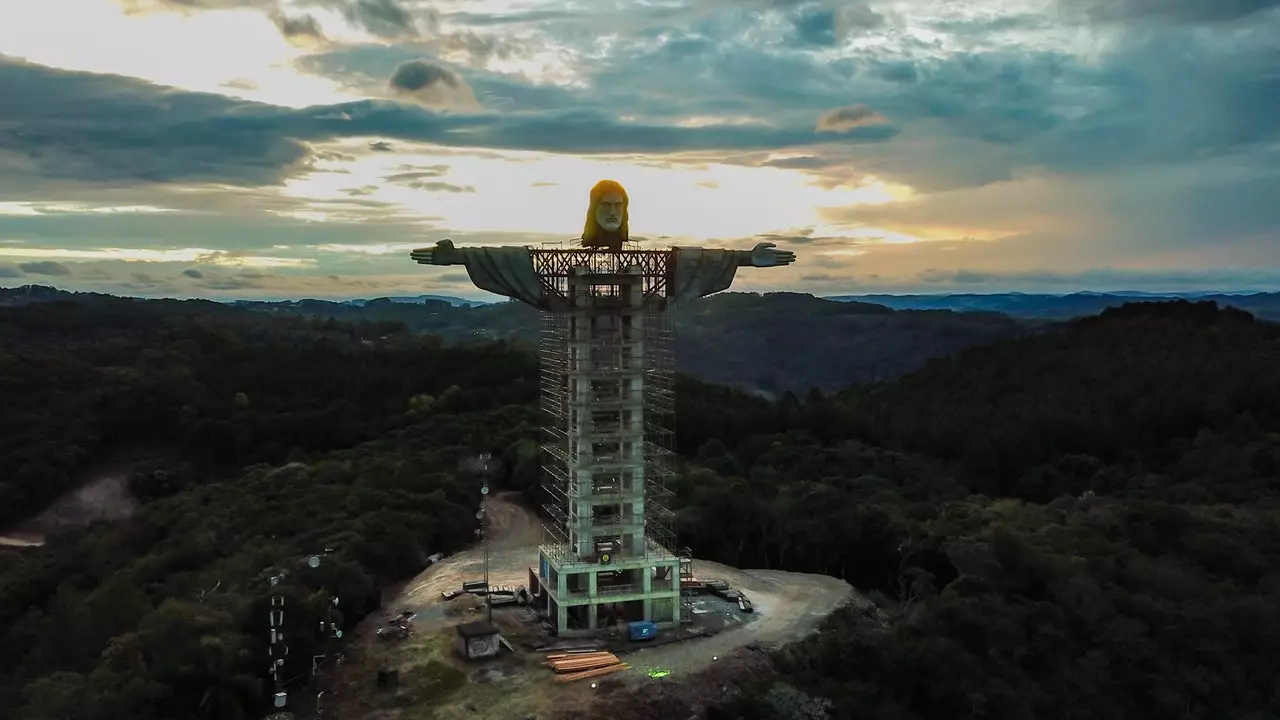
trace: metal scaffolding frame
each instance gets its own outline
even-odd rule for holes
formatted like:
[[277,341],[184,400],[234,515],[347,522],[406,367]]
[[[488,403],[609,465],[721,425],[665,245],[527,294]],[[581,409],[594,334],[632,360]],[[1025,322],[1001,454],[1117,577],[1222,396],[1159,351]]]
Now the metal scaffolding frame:
[[[674,514],[668,507],[674,470],[674,354],[671,323],[666,307],[673,267],[670,251],[624,250],[618,253],[578,249],[530,250],[545,292],[561,299],[564,310],[541,312],[540,359],[546,527],[550,542],[543,547],[544,553],[560,562],[579,562],[576,549],[570,546],[571,531],[576,524],[604,527],[599,519],[573,518],[570,510],[581,497],[581,483],[572,483],[573,469],[587,459],[571,438],[599,430],[601,439],[635,427],[621,424],[620,409],[630,406],[621,389],[595,391],[595,382],[608,386],[615,378],[634,377],[639,371],[642,381],[643,466],[644,548],[633,548],[630,555],[656,559],[676,558]],[[579,310],[570,294],[571,278],[578,273],[596,318],[633,314],[641,318],[641,333],[629,334],[635,326],[619,321],[597,330],[593,321],[587,337],[579,336],[579,344],[590,352],[588,381],[592,383],[588,417],[576,417],[570,395],[570,314]],[[619,497],[636,498],[634,485],[623,491],[625,471],[637,458],[589,457],[594,473],[607,475],[617,465]],[[623,290],[637,281],[641,282],[642,308],[630,307]],[[608,499],[611,491],[592,487],[593,499]],[[636,343],[642,344],[641,367],[634,366]]]

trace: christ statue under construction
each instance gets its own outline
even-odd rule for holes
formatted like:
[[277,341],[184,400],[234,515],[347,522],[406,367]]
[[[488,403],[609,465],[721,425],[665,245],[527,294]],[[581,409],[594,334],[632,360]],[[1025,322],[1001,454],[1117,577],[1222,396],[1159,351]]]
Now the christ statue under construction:
[[545,312],[541,343],[547,540],[539,549],[538,567],[528,569],[534,606],[561,637],[589,636],[621,623],[652,623],[658,629],[677,627],[682,620],[680,583],[689,566],[676,551],[670,511],[664,505],[671,468],[672,365],[668,307],[730,288],[738,267],[776,267],[794,263],[795,254],[764,242],[749,250],[682,248],[639,250],[629,239],[628,196],[620,184],[606,179],[593,187],[580,247],[550,250],[525,247],[456,247],[448,239],[410,253],[418,264],[465,266],[472,282],[481,289],[538,307]]

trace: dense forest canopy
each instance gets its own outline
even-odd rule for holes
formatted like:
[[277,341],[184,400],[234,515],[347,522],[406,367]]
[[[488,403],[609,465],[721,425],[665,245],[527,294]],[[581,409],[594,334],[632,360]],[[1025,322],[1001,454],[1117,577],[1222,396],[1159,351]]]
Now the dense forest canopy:
[[[876,599],[876,613],[841,610],[817,636],[776,655],[779,677],[710,712],[713,718],[1268,718],[1280,704],[1280,502],[1280,334],[1275,326],[1213,304],[1136,304],[936,360],[901,378],[834,394],[786,391],[773,401],[684,376],[678,386],[680,470],[674,487],[681,543],[720,563],[836,574]],[[452,345],[396,322],[356,324],[196,303],[95,300],[0,308],[0,418],[5,520],[21,521],[115,456],[134,458],[131,484],[142,505],[131,518],[56,535],[43,547],[0,552],[0,705],[22,718],[250,718],[265,710],[265,577],[286,568],[291,607],[318,614],[326,587],[339,589],[348,626],[378,605],[381,587],[419,571],[428,553],[457,551],[471,541],[475,482],[462,467],[478,451],[494,452],[503,486],[537,494],[536,359],[520,344]],[[771,312],[785,318],[803,300],[726,298],[745,333]],[[303,560],[328,546],[333,560],[312,573]],[[300,658],[315,640],[304,632],[288,640]],[[787,349],[800,356],[813,349],[793,339]]]
[[[1022,333],[1040,326],[1038,322],[1020,321],[994,313],[957,313],[946,311],[896,311],[876,304],[829,301],[798,293],[723,293],[689,303],[673,313],[678,370],[709,381],[776,396],[787,391],[803,394],[813,386],[830,393],[864,383],[887,380],[923,365],[928,359]],[[358,304],[316,300],[237,303],[234,307],[273,316],[329,320],[371,328],[396,328],[438,336],[450,345],[498,340],[537,343],[539,324],[537,309],[514,301],[467,308],[431,298],[414,304],[382,298]],[[0,290],[0,307],[70,299],[84,304],[125,302],[109,296],[64,293],[50,287],[33,291]],[[205,301],[186,301],[183,312],[225,315],[233,306]]]

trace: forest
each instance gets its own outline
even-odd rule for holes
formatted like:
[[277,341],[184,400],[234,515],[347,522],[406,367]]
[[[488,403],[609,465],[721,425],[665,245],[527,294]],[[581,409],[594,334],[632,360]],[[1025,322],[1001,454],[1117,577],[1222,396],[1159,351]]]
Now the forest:
[[[778,397],[787,390],[801,395],[813,386],[830,393],[868,382],[887,380],[916,369],[932,358],[950,354],[966,347],[1032,332],[1044,323],[1037,320],[1018,320],[995,313],[960,313],[942,310],[896,311],[877,304],[830,301],[799,293],[725,293],[700,300],[673,312],[678,370],[705,380]],[[416,303],[380,298],[358,304],[319,300],[267,302],[243,300],[230,305],[208,301],[189,301],[189,311],[220,315],[240,309],[277,317],[301,317],[369,327],[401,327],[410,332],[437,335],[449,345],[505,340],[515,343],[537,343],[539,323],[537,309],[513,301],[467,308],[427,297]],[[117,302],[116,298],[88,293],[70,293],[47,287],[29,286],[25,289],[0,290],[0,307],[60,300],[84,303]]]
[[[708,718],[794,719],[1073,718],[1271,718],[1280,701],[1280,502],[1280,327],[1235,309],[1183,301],[1133,304],[938,356],[902,376],[834,391],[781,392],[774,400],[684,375],[678,384],[680,466],[674,488],[680,537],[698,556],[732,565],[827,573],[844,578],[876,601],[877,615],[841,610],[813,637],[775,655],[776,677],[749,685]],[[429,553],[457,551],[471,543],[475,482],[463,468],[480,451],[499,458],[499,484],[535,497],[538,484],[536,357],[523,342],[449,342],[392,320],[344,320],[177,301],[138,301],[96,297],[0,307],[0,459],[0,521],[16,526],[110,461],[131,459],[130,488],[142,504],[131,518],[56,534],[42,547],[0,551],[0,704],[19,718],[77,720],[257,717],[266,709],[266,577],[285,569],[289,606],[313,619],[336,588],[348,627],[378,606],[382,587],[420,571]],[[794,298],[768,296],[751,302],[780,317],[795,313]],[[295,657],[307,657],[315,639],[302,632],[288,639]],[[332,547],[331,561],[311,570],[304,559]],[[760,319],[740,311],[738,332],[748,333]]]

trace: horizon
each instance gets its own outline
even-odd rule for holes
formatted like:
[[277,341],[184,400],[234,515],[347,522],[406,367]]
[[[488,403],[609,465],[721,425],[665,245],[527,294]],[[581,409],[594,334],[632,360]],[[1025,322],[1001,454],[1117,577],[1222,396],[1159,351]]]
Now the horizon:
[[443,0],[428,7],[415,0],[46,0],[0,11],[0,92],[7,100],[0,134],[0,281],[140,297],[185,296],[214,300],[357,299],[435,294],[485,302],[463,270],[414,266],[407,252],[447,237],[462,245],[566,243],[581,232],[590,186],[607,177],[628,188],[632,231],[647,244],[744,248],[766,241],[797,253],[795,266],[738,277],[738,291],[845,295],[1258,293],[1280,291],[1280,48],[1280,6],[1179,0],[1154,5],[1142,0],[980,0],[946,7],[920,0],[689,0],[576,5],[548,0]]
[[[1201,297],[1247,297],[1279,294],[1275,291],[1257,290],[1194,290],[1164,293],[1129,290],[1052,292],[954,292],[878,293],[838,292],[821,295],[785,289],[747,290],[731,290],[715,294],[746,294],[795,293],[812,296],[817,299],[838,301],[842,298],[898,298],[915,297],[926,298],[1015,296],[1061,298],[1077,296],[1172,299],[1195,299]],[[48,288],[59,292],[78,293],[99,293],[132,300],[203,300],[225,304],[301,302],[314,301],[339,303],[368,302],[383,299],[412,301],[423,298],[438,298],[444,300],[456,300],[477,305],[490,305],[516,301],[474,289],[467,294],[420,293],[405,295],[379,295],[318,297],[314,296],[238,297],[207,297],[196,295],[179,296],[159,295],[134,295],[87,290],[76,290],[38,283],[27,283],[14,286],[0,285],[0,292],[36,288]]]

